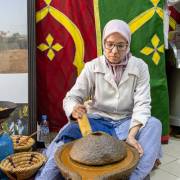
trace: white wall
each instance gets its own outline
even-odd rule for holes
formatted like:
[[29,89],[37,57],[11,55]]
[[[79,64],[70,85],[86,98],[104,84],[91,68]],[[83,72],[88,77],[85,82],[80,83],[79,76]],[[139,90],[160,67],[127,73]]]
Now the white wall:
[[15,74],[0,74],[0,101],[11,101],[17,103],[28,103],[28,73],[17,73]]

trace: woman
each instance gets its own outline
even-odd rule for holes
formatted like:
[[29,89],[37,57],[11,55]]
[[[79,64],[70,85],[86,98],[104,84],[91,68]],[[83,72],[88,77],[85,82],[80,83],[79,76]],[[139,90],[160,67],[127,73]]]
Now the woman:
[[[84,113],[87,113],[93,131],[103,131],[119,139],[124,140],[129,144],[137,149],[141,157],[137,167],[130,176],[130,180],[143,180],[149,174],[152,169],[156,159],[160,157],[161,147],[161,133],[162,129],[160,121],[153,117],[151,117],[151,104],[149,77],[148,67],[144,61],[131,55],[130,51],[131,35],[129,27],[124,21],[118,20],[110,20],[104,28],[102,41],[103,45],[104,55],[93,60],[87,63],[84,68],[73,87],[67,94],[63,102],[64,109],[69,122],[59,133],[48,149],[47,154],[50,158],[50,159],[39,177],[48,177],[48,163],[51,164],[51,169],[55,170],[57,168],[53,165],[54,159],[51,150],[55,151],[54,146],[58,147],[62,144],[82,137],[75,119],[81,118]],[[91,96],[91,101],[86,107],[83,103]],[[53,179],[56,177],[51,175],[48,179]]]

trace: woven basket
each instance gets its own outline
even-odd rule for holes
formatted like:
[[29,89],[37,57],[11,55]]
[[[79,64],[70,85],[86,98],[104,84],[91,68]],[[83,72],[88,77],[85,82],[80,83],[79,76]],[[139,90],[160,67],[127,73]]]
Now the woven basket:
[[6,159],[2,160],[0,164],[0,168],[10,179],[14,180],[18,179],[17,180],[27,179],[34,175],[39,168],[46,162],[46,158],[43,154],[36,152],[19,152],[21,153],[16,153],[7,157]]
[[32,138],[28,138],[28,136],[16,135],[12,135],[11,137],[13,142],[15,154],[16,152],[31,151],[32,149],[33,144],[34,146],[35,140]]

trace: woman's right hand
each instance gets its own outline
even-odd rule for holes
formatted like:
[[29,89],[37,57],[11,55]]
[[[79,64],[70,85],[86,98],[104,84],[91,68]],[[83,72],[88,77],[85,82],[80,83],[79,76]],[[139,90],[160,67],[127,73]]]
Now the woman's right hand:
[[86,105],[78,104],[74,106],[72,113],[72,117],[77,120],[77,119],[81,119],[83,115],[83,114],[87,112],[87,110],[85,106]]

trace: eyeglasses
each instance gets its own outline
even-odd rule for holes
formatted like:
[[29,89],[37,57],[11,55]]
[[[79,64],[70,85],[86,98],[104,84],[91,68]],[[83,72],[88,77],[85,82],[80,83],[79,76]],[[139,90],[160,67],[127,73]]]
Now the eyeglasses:
[[117,50],[120,51],[126,50],[126,49],[128,45],[129,44],[123,43],[115,44],[115,43],[108,41],[106,41],[105,44],[105,48],[111,50],[116,46]]

